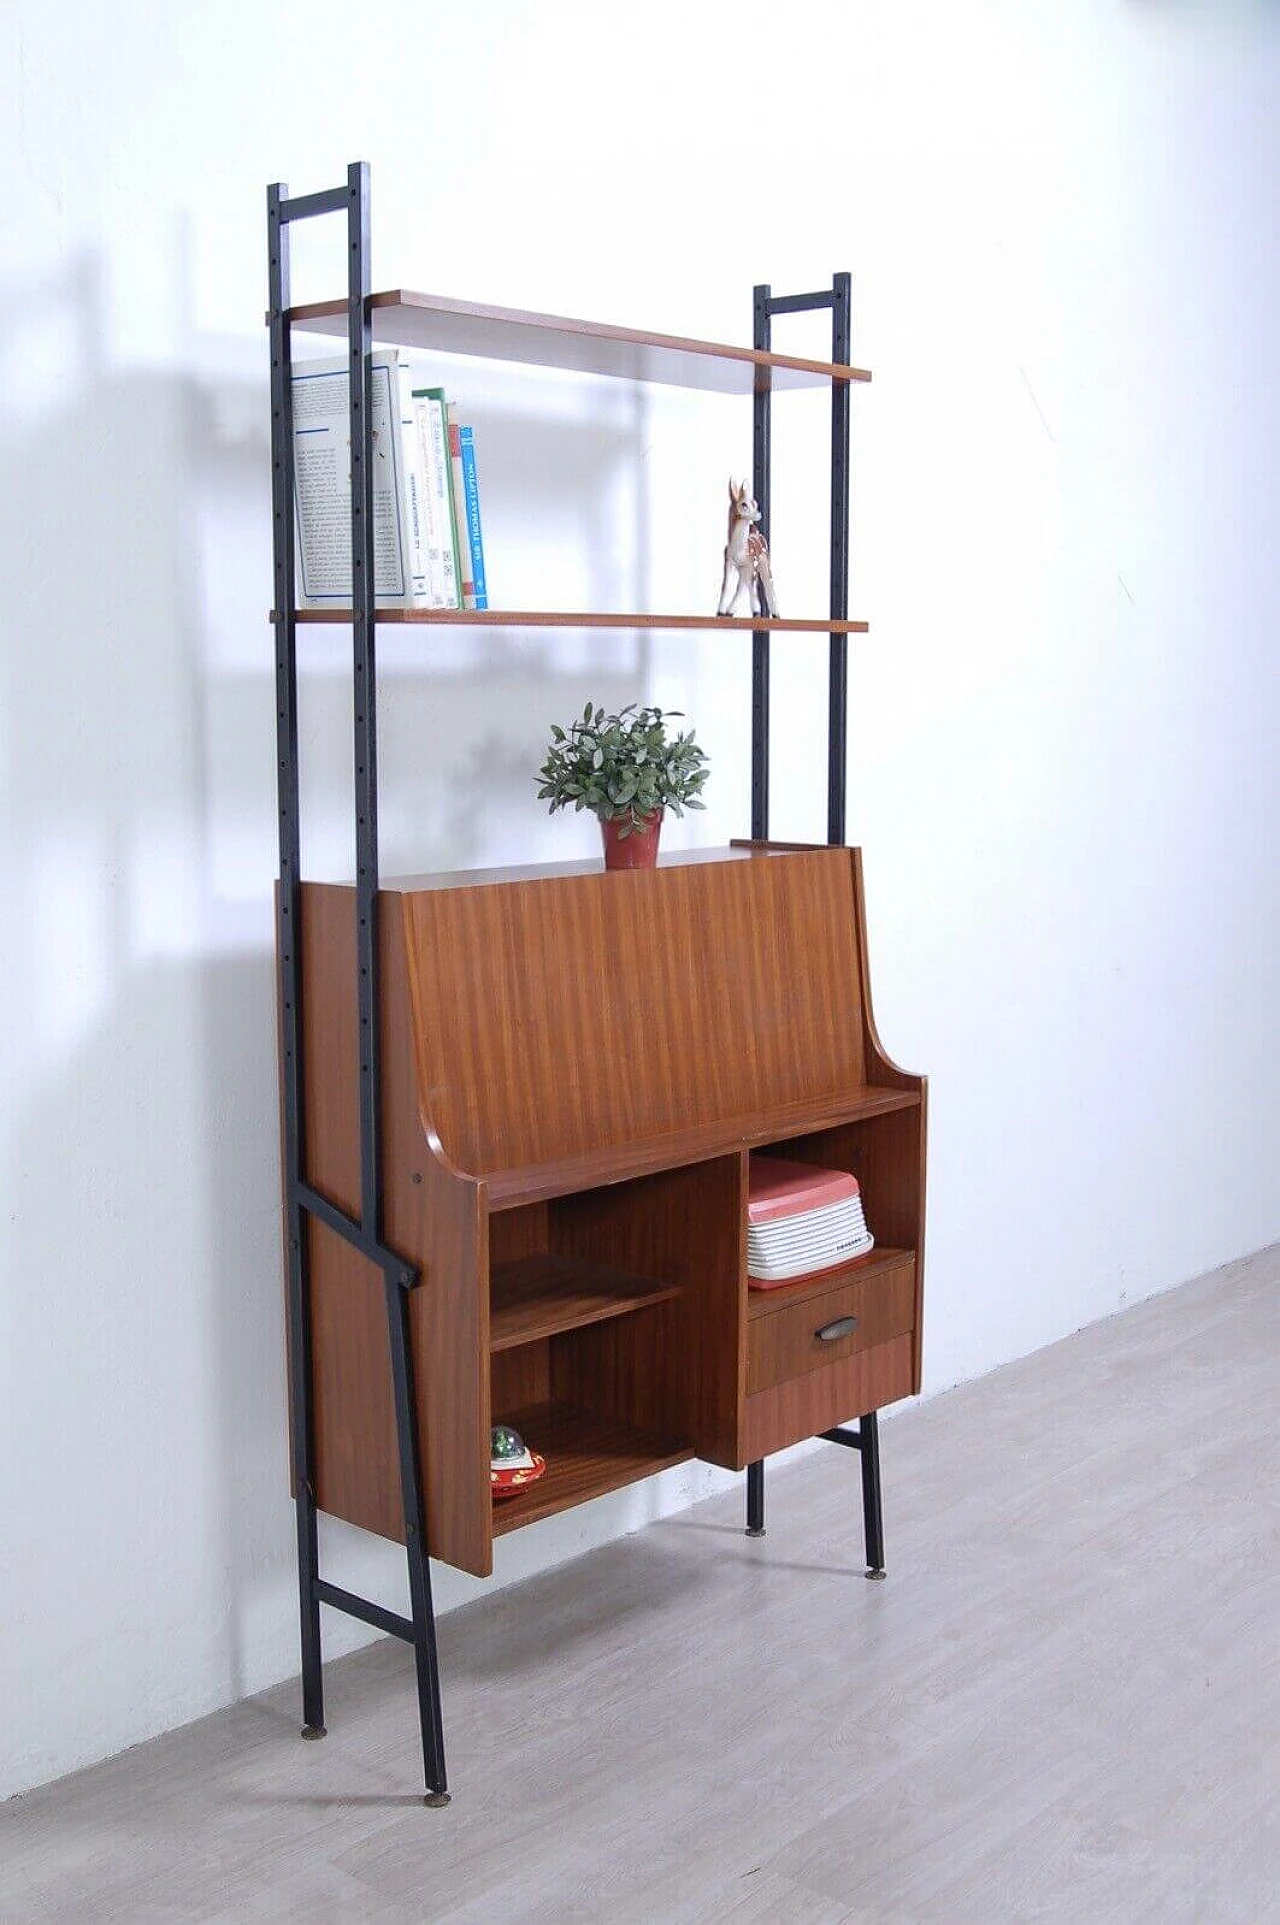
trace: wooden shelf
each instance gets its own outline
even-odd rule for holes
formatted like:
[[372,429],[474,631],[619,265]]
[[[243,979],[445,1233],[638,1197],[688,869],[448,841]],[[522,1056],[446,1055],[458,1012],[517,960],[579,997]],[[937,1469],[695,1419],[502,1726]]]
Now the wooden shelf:
[[546,1253],[495,1264],[491,1271],[490,1351],[495,1352],[511,1349],[568,1330],[599,1323],[678,1296],[680,1287],[625,1273],[598,1262]]
[[902,1248],[878,1247],[862,1257],[795,1282],[762,1289],[748,1288],[748,1316],[753,1319],[781,1311],[809,1298],[827,1295],[847,1282],[872,1278],[910,1261],[914,1253]]
[[494,1422],[510,1423],[546,1461],[547,1470],[540,1480],[517,1495],[493,1500],[493,1532],[500,1535],[693,1458],[693,1449],[676,1440],[646,1432],[619,1420],[565,1404],[548,1403],[510,1413],[494,1412]]
[[507,1170],[472,1173],[485,1177],[490,1211],[500,1211],[627,1180],[667,1168],[699,1162],[899,1110],[920,1108],[919,1090],[865,1087],[846,1091],[821,1102],[792,1105],[727,1121],[703,1124],[655,1138],[637,1139],[583,1156]]
[[[726,631],[750,634],[759,631],[835,634],[868,634],[870,624],[864,620],[821,618],[724,617],[715,615],[664,615],[610,612],[413,609],[394,607],[374,610],[378,624],[465,627],[539,628],[546,627],[592,630],[634,629]],[[299,624],[351,624],[351,607],[297,609],[294,617]]]
[[[844,365],[563,317],[456,300],[397,288],[373,294],[369,302],[374,342],[378,344],[561,369],[706,391],[738,394],[817,386],[831,382],[868,382],[870,372]],[[344,299],[292,307],[286,317],[293,327],[320,335],[347,336],[347,303]]]

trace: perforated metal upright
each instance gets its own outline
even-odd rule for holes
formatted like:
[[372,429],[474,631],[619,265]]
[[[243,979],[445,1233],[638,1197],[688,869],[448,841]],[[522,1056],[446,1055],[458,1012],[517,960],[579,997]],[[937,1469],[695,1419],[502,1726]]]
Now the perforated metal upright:
[[[850,455],[850,403],[848,382],[831,383],[829,616],[835,624],[848,616]],[[756,285],[753,297],[753,348],[771,351],[773,317],[829,309],[832,317],[832,363],[848,365],[851,352],[851,276],[845,271],[835,275],[830,289],[790,296],[774,296],[768,284]],[[829,643],[827,843],[842,844],[846,835],[848,730],[848,635],[832,630]],[[770,631],[758,630],[753,633],[751,838],[764,841],[769,835]],[[867,1576],[881,1580],[885,1575],[877,1413],[864,1413],[856,1430],[843,1428],[823,1433],[824,1440],[860,1450]],[[761,529],[768,536],[771,495],[772,449],[771,389],[757,381],[753,403],[753,491],[761,513]],[[764,1463],[761,1459],[747,1466],[747,1536],[764,1536]]]
[[[448,1804],[439,1678],[409,1326],[409,1294],[420,1282],[416,1266],[387,1245],[383,1235],[381,1112],[377,699],[374,549],[369,175],[366,164],[354,164],[344,186],[291,199],[282,183],[268,189],[269,312],[280,877],[277,903],[292,1475],[296,1503],[304,1739],[325,1737],[320,1606],[325,1604],[408,1642],[414,1649],[427,1805]],[[299,750],[289,243],[293,223],[326,215],[345,215],[348,365],[350,381],[353,747],[356,861],[356,973],[351,987],[358,1011],[360,1216],[342,1211],[307,1183],[302,1158],[306,1094],[301,1051],[302,1015]],[[308,1224],[316,1220],[347,1241],[382,1278],[411,1603],[408,1619],[328,1582],[320,1576],[315,1475]],[[830,614],[834,625],[848,618],[849,397],[847,380],[832,380]],[[828,842],[842,843],[846,829],[847,638],[833,628],[830,639],[828,739]],[[769,351],[774,316],[827,307],[832,313],[832,362],[847,366],[850,346],[850,277],[839,273],[829,291],[781,298],[755,288],[753,346]],[[761,628],[753,634],[751,823],[753,839],[768,835],[770,634]],[[868,1412],[856,1429],[823,1433],[861,1452],[868,1576],[884,1576],[876,1413]],[[754,395],[754,485],[767,533],[771,480],[770,388],[758,369]],[[747,1469],[749,1533],[764,1532],[763,1461]]]
[[[268,188],[269,315],[271,372],[274,576],[280,867],[278,914],[292,1468],[296,1506],[301,1626],[304,1739],[324,1738],[320,1605],[326,1604],[410,1642],[415,1653],[427,1805],[448,1804],[439,1681],[408,1318],[408,1293],[419,1281],[416,1269],[383,1241],[380,1125],[382,1088],[379,1025],[377,706],[371,371],[369,172],[365,163],[351,165],[345,186],[291,200],[283,183]],[[289,307],[289,231],[293,222],[329,214],[346,214],[347,326],[350,402],[354,775],[356,830],[357,999],[359,1022],[360,1217],[349,1217],[305,1183],[301,1159],[305,1094],[300,1049],[301,972],[299,951],[301,894],[294,537],[295,490]],[[306,1218],[316,1218],[349,1242],[383,1275],[412,1614],[410,1620],[324,1581],[320,1576],[313,1457],[311,1325]]]

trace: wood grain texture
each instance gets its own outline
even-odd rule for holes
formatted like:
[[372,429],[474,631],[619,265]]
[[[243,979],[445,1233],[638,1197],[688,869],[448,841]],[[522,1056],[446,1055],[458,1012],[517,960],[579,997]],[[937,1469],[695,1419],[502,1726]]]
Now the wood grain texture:
[[[424,1273],[411,1298],[411,1325],[429,1542],[435,1554],[481,1576],[493,1568],[488,1513],[488,1305],[480,1281],[487,1267],[486,1226],[480,1186],[450,1170],[423,1132],[409,1053],[402,1046],[409,1024],[401,902],[391,895],[381,903],[384,1198],[383,1239]],[[328,1228],[308,1225],[312,1274],[316,1489],[321,1510],[401,1542],[404,1532],[382,1274]],[[311,883],[302,892],[303,1057],[306,1098],[304,1169],[308,1180],[339,1208],[358,1215],[360,1190],[356,1029],[355,892]]]
[[489,1331],[487,1214],[483,1189],[451,1166],[424,1120],[410,1051],[404,1045],[411,1026],[403,904],[392,895],[380,898],[382,950],[382,1052],[384,1087],[384,1234],[393,1247],[416,1249],[424,1281],[411,1293],[411,1330],[429,1547],[435,1556],[482,1577],[492,1571],[492,1539],[488,1508],[490,1433],[488,1349]]
[[541,1202],[522,1208],[517,1208],[490,1215],[489,1227],[490,1273],[501,1265],[540,1255],[550,1249],[550,1217],[547,1202]]
[[745,1398],[739,1463],[745,1464],[867,1412],[880,1409],[912,1394],[914,1383],[912,1338],[907,1335],[850,1355],[835,1364],[794,1377]]
[[770,1146],[770,1155],[852,1172],[859,1180],[867,1223],[879,1244],[913,1250],[916,1258],[913,1356],[914,1390],[920,1385],[926,1149],[924,1094],[922,1087],[919,1106],[823,1130],[806,1139],[783,1141]]
[[486,1187],[490,1210],[497,1213],[538,1201],[636,1178],[674,1165],[719,1159],[728,1153],[812,1137],[812,1133],[850,1120],[907,1109],[918,1113],[920,1098],[915,1092],[862,1086],[845,1090],[833,1097],[776,1106],[766,1111],[720,1118],[649,1137],[635,1137],[620,1143],[487,1174]]
[[555,1402],[496,1414],[495,1421],[509,1422],[519,1431],[530,1448],[542,1454],[548,1467],[543,1477],[517,1495],[493,1501],[493,1531],[497,1536],[634,1482],[691,1458],[694,1452],[680,1440],[651,1433],[617,1418]]
[[852,851],[857,930],[864,992],[863,1009],[865,1050],[869,1074],[876,1083],[918,1092],[920,1108],[913,1122],[886,1133],[887,1148],[874,1173],[877,1182],[883,1173],[888,1179],[889,1212],[885,1219],[885,1233],[914,1247],[916,1254],[916,1298],[914,1316],[914,1392],[920,1391],[923,1365],[925,1237],[926,1223],[928,1078],[903,1071],[884,1049],[874,1017],[868,965],[864,870],[861,849]]
[[[373,294],[368,300],[374,341],[441,353],[458,354],[726,393],[813,386],[831,382],[868,382],[868,371],[845,365],[572,318],[469,302],[412,290],[394,289]],[[286,317],[293,327],[311,332],[346,337],[347,305],[345,299],[294,306]]]
[[407,895],[419,1087],[445,1151],[458,1167],[479,1175],[511,1174],[510,1196],[531,1201],[520,1172],[577,1160],[587,1181],[612,1179],[608,1160],[670,1136],[668,1163],[741,1146],[743,1132],[777,1114],[838,1111],[865,1090],[861,978],[847,850],[834,849],[760,859]]
[[491,1266],[490,1347],[493,1353],[559,1332],[607,1321],[678,1294],[678,1286],[624,1273],[598,1261],[543,1253]]
[[503,1421],[507,1412],[550,1402],[552,1398],[550,1339],[543,1339],[493,1354],[490,1368],[491,1390],[491,1409],[494,1414],[493,1422]]
[[580,1336],[555,1348],[555,1393],[572,1402],[602,1408],[652,1429],[688,1437],[700,1457],[727,1464],[732,1462],[743,1370],[740,1302],[745,1208],[741,1157],[736,1155],[567,1198],[552,1206],[553,1235],[559,1248],[678,1284],[680,1293],[660,1317],[633,1318]]
[[[561,1403],[731,1468],[910,1391],[897,1340],[918,1330],[923,1194],[922,1084],[885,1060],[868,1014],[860,873],[854,851],[760,847],[687,853],[654,871],[612,876],[575,866],[382,892],[385,1240],[425,1274],[410,1306],[432,1554],[484,1576],[492,1566],[488,1431],[492,1412]],[[331,1232],[312,1226],[318,1501],[322,1509],[394,1538],[403,1535],[381,1276]],[[877,1295],[869,1274],[833,1279],[863,1322],[834,1360],[811,1355],[813,1318],[798,1295],[750,1298],[746,1285],[745,1153],[753,1146],[858,1173],[873,1231],[912,1263]],[[354,1211],[358,1197],[354,891],[309,884],[302,899],[307,1178],[339,1206]],[[562,1489],[586,1497],[594,1469],[610,1489],[617,1466],[587,1451]],[[911,1315],[899,1300],[914,1275]]]
[[[814,1370],[827,1368],[856,1353],[912,1332],[915,1293],[914,1258],[870,1276],[839,1284],[823,1295],[811,1297],[750,1322],[748,1352],[748,1391],[751,1395]],[[818,1333],[833,1323],[854,1318],[855,1328],[845,1336],[824,1340]]]

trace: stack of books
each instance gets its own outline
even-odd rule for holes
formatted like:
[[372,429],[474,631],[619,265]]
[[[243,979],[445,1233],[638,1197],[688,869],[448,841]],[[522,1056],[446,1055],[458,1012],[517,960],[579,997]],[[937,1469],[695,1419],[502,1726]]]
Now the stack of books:
[[748,1279],[752,1288],[767,1288],[836,1267],[868,1253],[875,1243],[866,1225],[858,1179],[849,1173],[752,1153],[749,1162],[748,1241]]
[[[372,360],[372,432],[374,463],[375,598],[380,607],[482,609],[488,606],[473,428],[460,423],[442,388],[417,386],[409,360],[401,349],[375,351]],[[292,375],[296,502],[298,602],[301,608],[351,605],[349,378],[346,359],[298,363]]]

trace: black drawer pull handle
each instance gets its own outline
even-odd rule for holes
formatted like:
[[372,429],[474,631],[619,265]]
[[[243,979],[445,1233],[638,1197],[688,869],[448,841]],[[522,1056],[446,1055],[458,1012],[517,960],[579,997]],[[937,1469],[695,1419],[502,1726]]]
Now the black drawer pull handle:
[[815,1337],[822,1342],[832,1342],[849,1335],[856,1329],[858,1321],[857,1316],[846,1316],[827,1324],[815,1331]]

